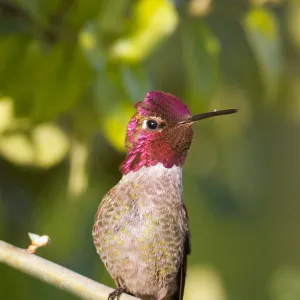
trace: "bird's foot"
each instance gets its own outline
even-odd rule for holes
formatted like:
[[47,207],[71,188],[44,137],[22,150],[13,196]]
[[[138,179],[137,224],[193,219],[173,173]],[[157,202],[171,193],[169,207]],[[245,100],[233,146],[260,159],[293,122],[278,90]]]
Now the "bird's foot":
[[110,294],[109,295],[108,300],[117,300],[121,294],[125,292],[126,291],[122,288],[120,287],[118,288],[113,292]]

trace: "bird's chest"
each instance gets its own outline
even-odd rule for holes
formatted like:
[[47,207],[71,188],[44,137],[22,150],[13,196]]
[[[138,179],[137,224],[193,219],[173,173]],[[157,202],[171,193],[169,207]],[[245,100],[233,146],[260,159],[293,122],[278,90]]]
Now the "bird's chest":
[[102,202],[97,213],[94,234],[99,243],[100,252],[108,252],[111,256],[116,251],[116,256],[121,248],[121,253],[138,251],[140,253],[145,248],[147,248],[147,255],[151,255],[152,252],[170,246],[178,246],[187,230],[187,221],[183,207],[182,196],[182,192],[181,169],[177,167],[167,169],[160,165],[153,167],[143,168],[137,172],[132,172],[124,176],[119,183],[107,193]]
[[117,216],[115,219],[115,231],[119,231],[119,237],[125,241],[124,248],[128,248],[139,252],[144,252],[142,256],[156,254],[165,248],[171,239],[181,239],[185,230],[184,225],[186,221],[183,209],[181,182],[181,178],[168,175],[150,180],[127,182],[123,183],[127,188],[126,197],[123,198],[125,209],[117,208],[115,212]]
[[[188,224],[182,200],[181,171],[177,168],[167,170],[146,168],[143,173],[129,174],[123,177],[119,184],[112,189],[104,198],[99,208],[96,218],[96,224],[94,228],[94,240],[100,255],[111,274],[116,274],[120,280],[126,281],[126,286],[131,286],[133,290],[154,290],[163,284],[174,281],[182,260],[185,240],[188,233]],[[145,280],[145,276],[150,280]],[[148,282],[152,282],[151,287]]]

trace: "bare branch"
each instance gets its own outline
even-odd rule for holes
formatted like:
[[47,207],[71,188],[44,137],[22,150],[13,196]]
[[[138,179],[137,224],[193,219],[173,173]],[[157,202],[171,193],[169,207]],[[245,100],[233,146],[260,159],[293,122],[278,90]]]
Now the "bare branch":
[[[6,264],[25,273],[35,277],[56,287],[69,292],[83,299],[94,300],[107,300],[109,295],[113,290],[113,289],[99,283],[63,267],[33,254],[28,253],[26,250],[15,247],[5,242],[0,241],[0,263]],[[123,293],[119,300],[137,300],[137,298],[124,294]]]

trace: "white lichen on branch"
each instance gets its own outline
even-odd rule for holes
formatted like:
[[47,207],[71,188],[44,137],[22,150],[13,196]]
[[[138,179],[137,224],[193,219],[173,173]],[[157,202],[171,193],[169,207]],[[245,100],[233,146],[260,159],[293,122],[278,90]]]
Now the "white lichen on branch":
[[[112,288],[105,286],[79,274],[54,263],[30,253],[26,250],[15,247],[3,241],[0,241],[0,262],[27,274],[35,277],[57,288],[62,289],[71,293],[82,299],[97,300],[104,300],[108,299],[108,295],[113,292]],[[137,298],[124,294],[123,293],[119,300],[137,300]]]

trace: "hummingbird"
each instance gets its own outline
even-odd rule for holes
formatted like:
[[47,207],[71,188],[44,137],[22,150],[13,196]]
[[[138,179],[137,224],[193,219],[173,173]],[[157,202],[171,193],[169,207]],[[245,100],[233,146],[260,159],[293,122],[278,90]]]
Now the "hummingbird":
[[192,116],[186,105],[179,99],[173,95],[159,91],[151,91],[146,94],[144,101],[135,104],[136,112],[128,123],[125,144],[127,155],[120,167],[122,178],[104,197],[97,211],[92,233],[95,246],[107,270],[117,285],[117,289],[109,295],[108,299],[113,300],[118,298],[120,294],[127,293],[145,300],[162,300],[166,299],[183,300],[187,265],[187,257],[191,252],[191,242],[187,211],[183,201],[182,178],[182,172],[193,137],[192,125],[200,120],[211,117],[235,113],[238,109],[230,109],[203,113]]

